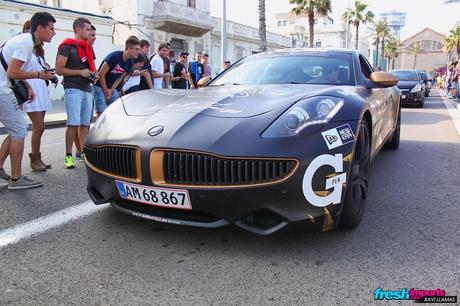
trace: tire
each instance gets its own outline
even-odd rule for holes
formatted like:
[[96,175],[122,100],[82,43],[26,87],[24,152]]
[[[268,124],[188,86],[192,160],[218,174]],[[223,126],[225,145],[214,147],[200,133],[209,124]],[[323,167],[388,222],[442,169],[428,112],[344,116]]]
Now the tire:
[[370,133],[368,123],[363,119],[360,125],[355,144],[352,161],[350,165],[350,170],[344,202],[342,209],[339,225],[344,228],[351,229],[356,228],[362,220],[368,192],[368,182],[370,162]]
[[399,110],[397,121],[397,124],[392,136],[386,143],[384,147],[386,149],[392,150],[396,150],[399,148],[400,140],[400,135],[401,115],[401,110]]
[[423,97],[422,99],[417,105],[418,108],[423,108],[425,103],[425,98]]

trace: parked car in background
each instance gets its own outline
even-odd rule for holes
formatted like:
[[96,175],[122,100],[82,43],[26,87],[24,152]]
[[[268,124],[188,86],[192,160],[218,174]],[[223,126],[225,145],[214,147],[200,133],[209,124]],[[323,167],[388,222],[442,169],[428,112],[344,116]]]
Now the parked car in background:
[[427,73],[423,71],[419,71],[420,74],[422,79],[425,86],[425,91],[424,93],[425,97],[428,97],[431,89],[432,85],[431,81],[430,81]]
[[403,69],[399,70],[395,70],[389,71],[399,79],[397,86],[401,91],[401,105],[415,105],[421,108],[423,108],[425,101],[425,86],[423,82],[422,78],[420,74],[417,70],[413,69]]

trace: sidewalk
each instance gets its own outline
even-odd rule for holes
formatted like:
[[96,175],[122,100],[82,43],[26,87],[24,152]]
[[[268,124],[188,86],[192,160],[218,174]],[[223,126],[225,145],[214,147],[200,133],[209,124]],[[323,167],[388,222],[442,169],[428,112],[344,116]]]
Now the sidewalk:
[[[63,100],[53,100],[52,103],[52,110],[45,115],[45,125],[47,128],[65,126],[67,118],[65,107],[65,104]],[[6,134],[6,130],[0,121],[0,135]],[[31,122],[29,118],[25,112],[24,116],[29,126],[29,132],[31,128]]]
[[436,93],[443,101],[450,116],[455,126],[458,135],[460,136],[460,102],[447,98],[444,94],[438,90],[437,89]]

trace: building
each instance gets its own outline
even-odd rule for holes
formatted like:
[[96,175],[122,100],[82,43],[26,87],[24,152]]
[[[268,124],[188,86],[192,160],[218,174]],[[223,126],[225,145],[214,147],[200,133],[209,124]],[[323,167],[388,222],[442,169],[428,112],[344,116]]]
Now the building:
[[[291,43],[292,47],[308,47],[309,28],[308,19],[305,14],[296,15],[292,13],[277,13],[272,21],[270,19],[268,28],[275,33],[292,38],[291,39]],[[324,47],[345,48],[345,43],[346,27],[342,24],[336,24],[334,20],[331,16],[324,16],[316,15],[314,21],[314,47]]]
[[[70,9],[108,16],[116,20],[113,31],[114,48],[122,48],[125,40],[129,35],[134,35],[140,38],[149,40],[152,45],[151,52],[155,52],[160,43],[169,42],[177,58],[179,51],[186,51],[190,53],[202,52],[210,54],[210,61],[214,71],[220,71],[222,66],[220,55],[220,34],[221,20],[210,16],[210,0],[134,0],[130,1],[122,0],[83,0],[79,1],[71,0],[28,0],[29,2],[44,3],[48,5],[65,7]],[[228,33],[228,59],[233,62],[258,49],[259,41],[258,29],[229,21],[227,25]],[[290,40],[271,33],[267,33],[269,49],[290,47]]]
[[385,13],[380,14],[380,19],[386,22],[388,25],[390,29],[392,35],[399,40],[400,40],[400,34],[401,28],[405,25],[406,19],[406,13],[403,13],[392,10],[392,11]]
[[[406,39],[401,42],[402,47],[401,47],[395,60],[395,69],[410,69],[414,68],[414,62],[415,62],[415,69],[424,70],[428,72],[432,72],[441,67],[445,67],[448,60],[448,55],[443,50],[443,44],[446,38],[446,36],[429,28],[425,28],[425,29]],[[410,53],[410,49],[414,44],[418,44],[422,47],[423,51],[417,55],[417,60],[415,61],[415,57]]]
[[[260,44],[257,38],[259,35],[259,29],[230,21],[227,21],[226,30],[227,28],[227,59],[231,61],[232,63],[248,55],[259,52]],[[213,29],[211,33],[211,64],[214,71],[220,71],[222,67],[215,64],[220,62],[219,59],[221,51],[221,33],[222,21],[220,18],[212,17],[213,21]],[[291,46],[291,39],[288,37],[268,32],[266,34],[268,51],[269,50],[286,48]]]
[[[56,20],[55,26],[56,34],[50,43],[44,45],[46,61],[54,68],[58,46],[66,37],[74,37],[72,26],[73,21],[79,17],[84,17],[90,20],[97,30],[97,39],[94,47],[96,55],[96,65],[99,65],[105,55],[112,51],[113,42],[112,33],[115,22],[112,18],[103,16],[54,7],[51,8],[45,5],[9,0],[0,0],[0,15],[3,16],[0,20],[0,27],[3,29],[0,33],[0,46],[14,35],[21,32],[24,22],[30,19],[33,14],[37,12],[46,11],[53,15]],[[62,86],[49,86],[52,99],[60,99],[63,95],[63,90]],[[39,3],[45,1],[35,1]]]

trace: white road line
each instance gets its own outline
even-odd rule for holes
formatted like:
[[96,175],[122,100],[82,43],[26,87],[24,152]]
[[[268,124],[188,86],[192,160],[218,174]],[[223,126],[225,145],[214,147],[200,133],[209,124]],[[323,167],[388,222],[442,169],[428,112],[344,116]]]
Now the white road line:
[[30,221],[4,230],[0,231],[0,248],[20,242],[20,241],[59,227],[68,223],[102,210],[106,209],[109,205],[105,204],[96,206],[92,201],[87,201],[77,205],[57,211],[53,213]]
[[460,102],[450,101],[440,93],[439,93],[442,100],[445,105],[448,112],[453,122],[456,129],[458,135],[460,136],[460,110],[456,104]]

